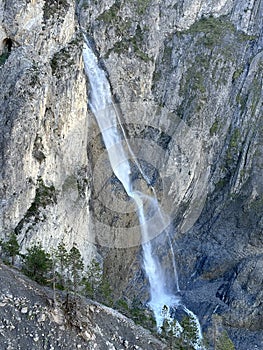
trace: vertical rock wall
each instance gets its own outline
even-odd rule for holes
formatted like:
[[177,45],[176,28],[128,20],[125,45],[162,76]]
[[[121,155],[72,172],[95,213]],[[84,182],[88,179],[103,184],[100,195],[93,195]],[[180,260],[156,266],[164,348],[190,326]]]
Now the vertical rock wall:
[[[179,269],[182,296],[189,307],[197,313],[204,325],[211,323],[213,312],[221,316],[224,327],[229,327],[239,350],[257,349],[262,329],[262,202],[263,194],[262,171],[262,22],[263,4],[262,0],[240,1],[221,0],[153,1],[93,1],[81,0],[78,7],[80,25],[93,39],[99,57],[108,74],[115,102],[121,102],[120,109],[129,137],[140,138],[150,147],[150,138],[163,149],[163,153],[156,152],[154,146],[147,152],[159,172],[159,176],[168,189],[165,193],[160,182],[156,181],[157,194],[162,199],[167,194],[169,212],[173,221],[172,239]],[[103,150],[100,135],[87,110],[87,93],[81,53],[82,40],[75,14],[75,4],[72,0],[54,1],[6,1],[0,4],[0,71],[2,86],[0,93],[0,152],[1,236],[5,236],[15,229],[23,248],[38,239],[48,248],[63,239],[69,248],[76,241],[86,261],[94,252],[94,223],[98,220],[112,229],[112,242],[117,239],[122,228],[137,227],[136,212],[123,213],[115,206],[111,207],[112,199],[125,200],[125,195],[107,169],[101,174],[96,166]],[[107,244],[99,249],[104,258],[104,269],[111,281],[117,299],[122,293],[132,299],[135,295],[147,301],[147,282],[140,266],[140,247],[129,246],[132,239],[128,236],[126,249]],[[105,174],[109,173],[107,185],[111,192],[108,202],[97,202],[101,191],[96,186]],[[171,261],[166,247],[156,249],[167,269],[171,272]],[[145,111],[147,101],[159,112],[154,115]],[[104,230],[95,233],[104,237]]]
[[[211,321],[211,315],[215,312],[222,316],[224,326],[228,326],[235,338],[238,349],[256,348],[261,341],[257,336],[262,324],[262,308],[260,301],[262,294],[262,279],[257,277],[261,270],[262,252],[262,153],[262,23],[263,1],[172,1],[154,1],[113,1],[101,4],[96,2],[82,2],[82,24],[94,39],[99,54],[108,72],[116,100],[121,102],[124,121],[140,127],[136,137],[149,134],[149,127],[155,126],[159,130],[172,137],[165,154],[157,165],[162,177],[169,185],[168,197],[172,199],[173,239],[184,301],[204,320]],[[143,272],[138,271],[138,260],[134,259],[136,248],[124,250],[116,249],[104,250],[105,262],[117,293],[127,287],[127,294],[142,296],[147,284]],[[192,156],[192,161],[176,144],[178,117],[186,127],[184,146]],[[138,113],[139,108],[146,100],[163,111],[157,120],[149,113]],[[167,246],[162,250],[159,246],[156,250],[171,271],[171,262],[168,258]],[[133,116],[128,117],[125,108],[128,104],[133,105],[135,115],[140,114],[140,121]],[[124,260],[129,271],[126,278],[122,273]],[[151,159],[155,160],[160,155],[151,151]],[[126,227],[130,226],[130,216],[126,220]],[[123,215],[119,214],[119,221],[123,223]],[[240,341],[244,335],[250,341]],[[134,137],[134,130],[127,132]],[[200,198],[195,195],[196,191],[201,194]],[[121,273],[116,273],[116,265]]]
[[87,157],[87,131],[88,119],[85,76],[83,72],[82,49],[82,40],[75,15],[75,3],[71,1],[52,2],[46,1],[3,1],[1,5],[1,41],[3,56],[6,50],[5,43],[6,38],[12,41],[12,47],[0,69],[2,85],[0,110],[1,120],[1,232],[3,237],[13,230],[17,233],[23,248],[39,240],[48,248],[55,246],[62,239],[69,248],[75,241],[87,261],[93,249],[89,239],[89,212],[88,208],[90,173]]

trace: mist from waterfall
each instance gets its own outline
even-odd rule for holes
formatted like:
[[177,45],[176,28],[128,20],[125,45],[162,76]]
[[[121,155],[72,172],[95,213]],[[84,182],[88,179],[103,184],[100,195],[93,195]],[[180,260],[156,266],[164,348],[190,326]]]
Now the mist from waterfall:
[[[143,261],[143,267],[148,278],[150,290],[150,300],[148,303],[154,314],[157,325],[157,329],[161,329],[165,316],[162,307],[175,308],[180,304],[180,298],[174,294],[179,291],[179,287],[173,250],[171,254],[174,272],[174,276],[168,278],[164,270],[158,257],[154,252],[153,240],[151,238],[151,228],[158,224],[159,233],[165,233],[172,249],[169,232],[166,232],[167,228],[167,221],[159,206],[154,190],[149,195],[135,189],[131,179],[131,161],[135,164],[150,188],[149,180],[141,168],[132,151],[121,124],[118,113],[112,100],[112,96],[110,86],[105,72],[99,65],[98,60],[90,45],[88,39],[84,36],[84,42],[83,55],[85,67],[85,71],[89,81],[90,87],[89,105],[91,110],[95,116],[103,138],[113,172],[122,184],[127,194],[134,202],[136,206],[139,219],[142,239]],[[197,317],[182,304],[185,311],[190,315],[195,318],[199,332],[200,340],[202,336],[201,329]],[[174,290],[169,290],[168,279],[173,279]],[[123,142],[126,146],[124,149]]]

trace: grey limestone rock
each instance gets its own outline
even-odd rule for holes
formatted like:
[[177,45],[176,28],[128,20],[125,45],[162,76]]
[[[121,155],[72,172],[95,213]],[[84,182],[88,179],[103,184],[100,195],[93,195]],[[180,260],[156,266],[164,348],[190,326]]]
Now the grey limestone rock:
[[[23,250],[33,242],[39,239],[47,249],[63,239],[69,249],[75,241],[87,263],[95,253],[103,258],[105,272],[110,278],[116,299],[122,294],[131,299],[136,295],[145,303],[148,297],[147,282],[140,264],[140,248],[130,235],[121,247],[108,244],[128,228],[137,227],[138,220],[134,211],[123,214],[111,204],[114,198],[125,202],[125,194],[111,175],[108,168],[103,173],[98,171],[98,162],[104,159],[100,134],[87,107],[88,86],[83,69],[81,29],[91,37],[101,63],[107,72],[115,101],[122,112],[127,133],[132,140],[142,139],[144,144],[138,151],[145,160],[145,169],[151,174],[157,194],[166,206],[171,218],[171,236],[178,268],[183,300],[199,317],[206,332],[213,326],[212,314],[218,314],[235,343],[238,350],[259,349],[262,343],[262,210],[263,206],[262,157],[262,79],[263,60],[262,23],[263,4],[261,0],[242,1],[186,0],[104,1],[82,0],[77,5],[72,1],[6,1],[0,3],[0,40],[1,60],[0,73],[2,84],[0,91],[0,225],[3,238],[15,229]],[[111,179],[107,184],[111,194],[99,201],[101,192],[97,187],[107,171]],[[168,272],[172,269],[166,243],[156,249]],[[95,247],[95,243],[104,238],[106,246]],[[154,109],[156,114],[147,112],[146,102]],[[150,159],[142,152],[149,147]],[[111,227],[109,240],[104,234]],[[96,232],[94,225],[97,221],[101,224]],[[32,334],[32,339],[39,339],[39,335]],[[158,167],[159,175],[153,171]]]

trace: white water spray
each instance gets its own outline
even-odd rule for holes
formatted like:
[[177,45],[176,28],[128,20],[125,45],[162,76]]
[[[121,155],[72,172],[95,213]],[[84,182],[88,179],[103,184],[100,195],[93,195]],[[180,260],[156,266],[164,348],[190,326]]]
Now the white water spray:
[[[131,179],[131,170],[129,158],[135,163],[149,186],[149,180],[141,168],[132,151],[122,126],[119,119],[118,113],[113,103],[110,86],[104,70],[99,67],[98,60],[91,47],[86,37],[85,38],[83,53],[85,67],[85,71],[88,77],[90,85],[90,94],[89,105],[96,118],[99,127],[107,150],[111,166],[115,175],[120,181],[129,197],[133,199],[136,205],[141,229],[144,269],[149,280],[151,298],[149,302],[150,307],[154,313],[157,325],[157,329],[161,329],[165,316],[163,310],[164,306],[176,308],[180,303],[180,298],[168,291],[168,280],[157,256],[154,256],[151,235],[151,229],[157,224],[160,233],[165,232],[167,225],[165,217],[162,213],[157,200],[156,195],[150,196],[134,189]],[[171,240],[168,232],[166,232],[171,248],[174,272],[174,282],[176,290],[179,291],[179,286]],[[186,312],[197,320],[200,337],[202,337],[199,323],[197,317],[189,310],[184,305],[183,307]],[[126,152],[122,144],[122,137],[124,138],[128,151]],[[151,219],[154,212],[154,220]],[[120,127],[121,133],[119,132],[118,127]]]

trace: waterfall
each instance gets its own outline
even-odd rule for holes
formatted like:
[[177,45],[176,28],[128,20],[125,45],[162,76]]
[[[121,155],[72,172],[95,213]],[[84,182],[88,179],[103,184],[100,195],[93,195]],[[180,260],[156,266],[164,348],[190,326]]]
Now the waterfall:
[[[121,124],[118,113],[113,103],[110,86],[105,71],[99,65],[97,57],[93,51],[87,38],[84,35],[84,43],[83,54],[86,76],[87,74],[90,86],[89,106],[95,117],[99,126],[108,155],[113,172],[122,184],[127,194],[134,202],[136,206],[141,230],[143,258],[143,267],[148,278],[150,290],[150,300],[148,304],[152,310],[156,319],[157,327],[160,330],[163,324],[165,316],[163,310],[164,306],[169,309],[173,307],[175,308],[181,304],[180,298],[173,293],[176,291],[168,291],[168,279],[158,257],[154,253],[153,245],[150,233],[153,225],[158,225],[159,231],[167,234],[168,241],[172,249],[169,233],[164,231],[167,231],[165,216],[160,209],[154,190],[152,197],[135,189],[131,179],[131,171],[130,160],[136,165],[149,186],[149,181],[133,153]],[[175,289],[179,292],[179,287],[173,250],[171,250],[173,260],[174,278]],[[197,317],[183,305],[183,309],[196,320],[201,339],[201,329]],[[127,150],[125,150],[122,144],[124,139]],[[154,212],[155,219],[151,220]]]

